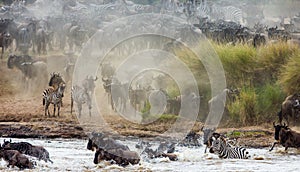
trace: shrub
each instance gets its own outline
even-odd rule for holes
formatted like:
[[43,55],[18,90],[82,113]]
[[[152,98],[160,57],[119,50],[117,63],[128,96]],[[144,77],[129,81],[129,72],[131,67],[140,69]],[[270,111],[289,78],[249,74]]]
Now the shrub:
[[300,92],[300,52],[297,53],[296,53],[288,60],[287,64],[283,66],[279,79],[279,82],[285,92],[285,93],[290,94],[297,93],[295,92]]
[[267,46],[263,47],[260,48],[257,55],[258,64],[260,67],[260,69],[263,69],[262,73],[265,77],[262,79],[267,80],[272,80],[276,81],[279,75],[282,65],[286,64],[290,57],[298,50],[297,46],[293,45],[288,45],[287,43],[281,42],[276,44],[271,44]]
[[252,88],[243,88],[238,99],[233,102],[230,103],[227,107],[231,118],[231,122],[233,122],[237,125],[248,125],[253,124],[257,122],[257,96],[254,89]]

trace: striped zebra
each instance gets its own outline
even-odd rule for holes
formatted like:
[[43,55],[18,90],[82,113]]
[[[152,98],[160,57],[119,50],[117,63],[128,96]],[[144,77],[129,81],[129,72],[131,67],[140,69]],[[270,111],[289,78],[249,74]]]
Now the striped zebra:
[[198,7],[197,5],[196,12],[197,17],[202,18],[207,18],[205,17],[209,18],[210,16],[209,17],[210,11],[210,7],[208,5],[206,0],[202,0],[200,4],[199,5]]
[[231,21],[241,24],[243,23],[243,14],[241,9],[233,6],[225,6],[223,7],[215,5],[212,5],[211,10],[211,17],[216,20],[220,20]]
[[79,116],[80,118],[81,116],[82,106],[83,104],[87,104],[88,105],[89,113],[90,117],[91,115],[91,111],[92,107],[91,98],[87,90],[77,85],[76,85],[71,88],[71,115],[72,113],[74,100],[76,102],[78,110]]
[[107,12],[113,11],[117,9],[118,7],[118,5],[117,4],[109,3],[108,4],[98,5],[94,5],[92,6],[92,10],[96,15],[96,16],[105,14]]
[[134,10],[138,13],[148,13],[153,12],[153,7],[150,5],[135,4],[132,6],[134,6]]
[[45,89],[43,93],[43,105],[45,108],[45,116],[47,116],[47,112],[49,117],[50,117],[49,106],[51,104],[55,105],[54,106],[54,109],[53,116],[55,116],[56,108],[57,106],[58,110],[57,114],[59,117],[60,112],[60,108],[62,105],[62,100],[65,87],[65,84],[63,83],[59,85],[57,90],[56,90],[52,87]]
[[213,137],[212,136],[213,142],[212,140],[212,145],[209,152],[212,153],[218,154],[220,158],[229,159],[247,159],[250,157],[249,153],[245,148],[241,147],[233,147],[231,144],[227,143],[225,139],[221,136],[217,138]]

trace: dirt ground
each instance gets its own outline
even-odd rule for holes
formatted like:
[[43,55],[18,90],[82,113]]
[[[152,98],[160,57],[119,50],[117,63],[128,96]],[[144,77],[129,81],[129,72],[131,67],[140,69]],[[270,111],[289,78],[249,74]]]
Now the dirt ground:
[[[44,88],[39,88],[25,85],[29,83],[22,80],[22,74],[16,69],[8,69],[5,60],[2,60],[0,66],[0,137],[35,138],[86,138],[89,131],[86,126],[87,125],[91,128],[92,124],[85,124],[78,121],[76,115],[70,113],[70,91],[66,91],[60,116],[52,117],[44,116],[44,110],[42,104],[42,92]],[[112,129],[117,132],[117,134],[124,136],[151,137],[157,136],[170,128],[175,121],[158,120],[150,124],[144,125],[140,125],[132,123],[121,117],[110,113],[112,111],[106,111],[103,116],[106,126],[97,125],[99,131],[104,131],[108,128]],[[221,128],[216,131],[226,134],[230,137],[237,138],[239,144],[249,147],[267,147],[271,145],[273,141],[273,130],[272,125],[265,124],[267,125],[238,128]],[[195,122],[193,129],[202,135],[202,132],[198,130],[204,125],[200,122]],[[29,90],[24,90],[25,86]]]

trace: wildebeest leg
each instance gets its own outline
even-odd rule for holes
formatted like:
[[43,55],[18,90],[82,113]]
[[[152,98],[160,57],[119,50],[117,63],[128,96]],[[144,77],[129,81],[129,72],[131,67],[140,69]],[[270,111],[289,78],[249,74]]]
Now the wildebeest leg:
[[91,112],[92,106],[91,98],[92,97],[88,96],[87,103],[89,111],[89,116],[91,116]]
[[54,105],[54,110],[53,115],[55,118],[56,109],[56,105]]
[[4,45],[2,46],[1,59],[3,59],[4,49]]
[[92,107],[91,106],[87,107],[89,108],[89,116],[91,116],[91,111]]
[[58,106],[58,117],[60,114],[60,106],[61,108],[60,104],[56,105]]
[[71,114],[72,116],[73,103],[73,99],[71,97]]
[[289,146],[285,146],[285,151],[287,151],[288,147]]
[[282,125],[283,116],[282,111],[281,109],[279,113],[278,111],[278,114],[277,114],[279,118],[279,124]]
[[43,40],[42,44],[42,48],[41,46],[43,53],[44,54],[46,54],[46,42],[47,41]]
[[98,149],[95,153],[93,162],[95,163],[93,164],[98,164],[99,162],[98,161],[98,157],[100,153],[100,151]]
[[80,118],[81,116],[82,104],[81,103],[77,103],[79,115]]
[[274,142],[270,150],[268,151],[272,151],[275,145],[279,143],[280,142]]
[[41,54],[41,44],[40,40],[37,44],[37,51],[40,56]]

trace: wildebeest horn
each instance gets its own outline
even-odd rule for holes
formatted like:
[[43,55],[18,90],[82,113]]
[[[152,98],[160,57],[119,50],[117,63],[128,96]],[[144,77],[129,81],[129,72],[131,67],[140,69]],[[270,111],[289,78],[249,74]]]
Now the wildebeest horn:
[[286,124],[287,123],[284,123],[284,127],[287,127]]
[[273,122],[273,126],[275,127],[275,122]]
[[200,130],[201,131],[203,131],[204,126],[202,126]]

